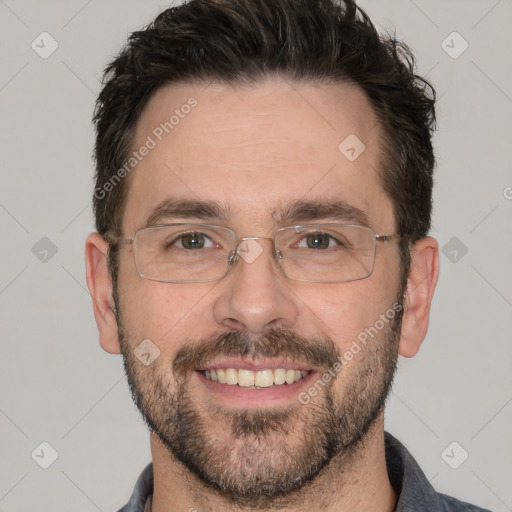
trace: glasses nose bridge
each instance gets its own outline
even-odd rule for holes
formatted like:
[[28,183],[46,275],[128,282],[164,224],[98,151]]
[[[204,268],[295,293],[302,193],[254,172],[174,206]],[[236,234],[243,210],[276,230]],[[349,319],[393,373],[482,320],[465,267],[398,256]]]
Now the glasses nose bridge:
[[[263,236],[246,236],[238,238],[236,242],[236,246],[231,252],[228,258],[228,262],[230,266],[240,259],[241,256],[245,261],[249,261],[247,257],[243,257],[245,256],[240,253],[246,253],[250,251],[254,253],[254,248],[248,247],[246,245],[245,250],[243,250],[244,242],[261,240],[270,240],[272,243],[272,251],[276,259],[279,260],[282,258],[281,251],[278,250],[275,245],[275,237]],[[262,254],[264,250],[262,246],[258,252]]]
[[238,253],[243,243],[248,241],[251,240],[257,241],[258,240],[270,240],[272,243],[272,247],[274,251],[275,252],[276,252],[275,239],[275,235],[274,237],[264,236],[245,236],[247,237],[242,237],[238,239],[237,244],[235,251]]
[[244,241],[251,240],[265,239],[274,241],[274,237],[258,236],[249,236],[245,237],[242,237],[238,239],[238,245]]

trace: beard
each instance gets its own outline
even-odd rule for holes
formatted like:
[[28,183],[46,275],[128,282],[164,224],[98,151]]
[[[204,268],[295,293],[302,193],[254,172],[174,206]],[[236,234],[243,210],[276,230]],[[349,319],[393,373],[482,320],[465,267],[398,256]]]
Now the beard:
[[[347,468],[382,411],[395,374],[402,314],[401,310],[385,326],[319,393],[306,404],[298,402],[289,405],[255,409],[227,408],[206,399],[190,382],[196,368],[218,356],[284,358],[308,363],[313,367],[328,370],[340,359],[340,353],[329,337],[307,338],[285,329],[274,329],[257,338],[239,330],[218,334],[206,339],[183,342],[171,362],[160,357],[149,366],[143,365],[135,356],[133,351],[142,338],[128,335],[123,323],[117,298],[115,293],[117,319],[124,366],[133,399],[149,429],[159,438],[173,459],[179,461],[208,488],[233,504],[256,509],[285,506],[301,500],[301,491],[330,465],[342,470]],[[335,390],[335,384],[341,380],[342,390]],[[320,381],[323,370],[316,375]]]

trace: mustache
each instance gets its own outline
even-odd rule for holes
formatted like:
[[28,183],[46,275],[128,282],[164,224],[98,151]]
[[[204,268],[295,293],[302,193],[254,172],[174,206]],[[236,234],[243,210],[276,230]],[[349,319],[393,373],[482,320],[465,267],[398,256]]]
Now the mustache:
[[332,340],[328,337],[319,336],[312,338],[302,336],[292,331],[281,328],[274,328],[263,335],[255,337],[244,331],[232,331],[213,335],[207,338],[194,342],[185,342],[177,352],[173,362],[173,371],[176,377],[184,377],[190,372],[220,356],[232,357],[273,358],[283,358],[290,359],[296,362],[307,363],[319,370],[331,368],[339,358],[340,354]]

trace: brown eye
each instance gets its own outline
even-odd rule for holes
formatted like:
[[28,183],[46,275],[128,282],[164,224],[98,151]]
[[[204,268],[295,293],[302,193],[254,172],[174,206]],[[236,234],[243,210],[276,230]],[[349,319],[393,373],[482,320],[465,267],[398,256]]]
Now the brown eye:
[[181,239],[181,243],[184,248],[189,249],[199,249],[204,247],[205,243],[205,238],[203,234],[197,233],[193,233],[185,235]]
[[327,233],[321,232],[315,233],[308,233],[301,239],[297,245],[298,248],[303,248],[317,250],[322,250],[331,249],[342,245],[336,238],[331,235]]
[[197,232],[192,232],[188,233],[185,233],[178,236],[173,241],[168,244],[168,247],[176,247],[188,250],[200,249],[213,247],[214,245],[210,238],[203,233]]
[[315,234],[310,234],[305,237],[306,241],[307,247],[311,249],[325,249],[329,247],[331,237],[323,233],[319,233]]

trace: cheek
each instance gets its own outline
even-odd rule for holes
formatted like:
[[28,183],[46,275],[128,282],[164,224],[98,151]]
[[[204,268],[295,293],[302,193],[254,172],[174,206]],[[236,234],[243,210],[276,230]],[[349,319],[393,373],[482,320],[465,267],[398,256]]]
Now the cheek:
[[373,325],[380,319],[380,315],[385,314],[392,306],[395,300],[398,280],[385,274],[380,276],[375,272],[370,279],[332,285],[327,285],[314,293],[310,291],[297,293],[303,300],[313,314],[312,319],[320,331],[331,338],[340,351],[344,352],[361,333]]
[[207,303],[206,299],[213,283],[199,283],[182,285],[173,283],[162,283],[141,278],[134,269],[127,266],[119,275],[119,294],[123,325],[128,332],[132,333],[132,337],[152,340],[163,351],[168,352],[174,350],[176,343],[192,337],[211,335],[210,331],[201,332],[200,327],[207,324],[208,313],[205,309]]

